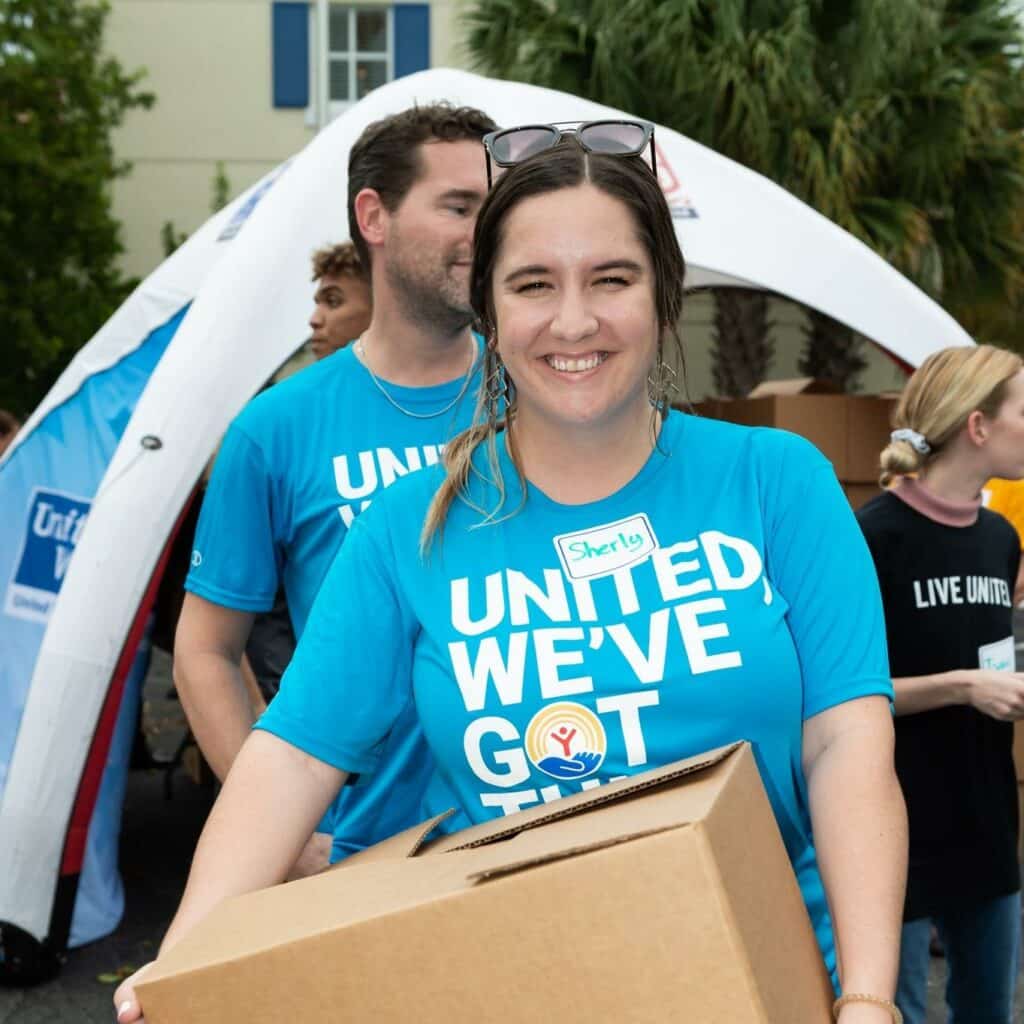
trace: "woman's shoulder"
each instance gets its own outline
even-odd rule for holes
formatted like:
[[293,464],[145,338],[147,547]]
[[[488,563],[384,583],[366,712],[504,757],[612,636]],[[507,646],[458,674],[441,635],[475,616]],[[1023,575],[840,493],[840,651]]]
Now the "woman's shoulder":
[[1012,548],[1021,548],[1021,540],[1014,525],[1000,512],[984,507],[979,510],[979,525],[985,530]]

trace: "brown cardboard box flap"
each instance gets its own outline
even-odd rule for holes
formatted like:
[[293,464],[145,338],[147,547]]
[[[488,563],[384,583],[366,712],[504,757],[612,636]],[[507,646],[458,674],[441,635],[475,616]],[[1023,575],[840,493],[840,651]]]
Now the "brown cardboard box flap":
[[[460,846],[447,851],[431,848],[423,859],[433,859],[429,853],[444,852],[444,859],[456,855],[475,854],[473,873],[475,877],[506,875],[529,867],[558,861],[577,853],[593,851],[666,831],[689,827],[709,817],[736,773],[743,768],[756,779],[758,772],[749,744],[731,748],[706,766],[703,771],[684,770],[647,773],[658,778],[657,783],[623,791],[619,798],[606,801],[594,799],[579,805],[575,813],[548,816],[543,824],[504,833],[500,839]],[[466,833],[457,833],[447,838],[457,842]],[[675,763],[678,768],[689,767],[693,764]]]
[[666,826],[633,833],[616,835],[550,852],[545,852],[525,859],[502,863],[473,872],[468,876],[471,881],[483,882],[540,866],[604,849],[623,843],[630,842],[666,831],[678,826]]
[[590,812],[604,805],[632,800],[638,795],[679,779],[709,770],[724,761],[747,744],[741,741],[657,769],[614,781],[598,788],[570,795],[550,804],[541,804],[508,817],[498,818],[451,834],[425,844],[420,849],[421,853],[432,854],[473,848],[511,839],[529,830]]
[[337,870],[348,867],[389,859],[414,857],[436,828],[456,812],[453,807],[439,814],[372,846],[358,852],[331,866],[330,870]]
[[839,390],[836,385],[829,381],[806,377],[762,381],[751,390],[746,397],[753,398],[796,395],[801,394],[838,394]]

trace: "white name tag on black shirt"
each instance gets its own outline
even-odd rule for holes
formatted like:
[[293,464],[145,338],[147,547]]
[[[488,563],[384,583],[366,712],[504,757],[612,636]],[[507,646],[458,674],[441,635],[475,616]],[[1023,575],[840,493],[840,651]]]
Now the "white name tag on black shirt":
[[1013,635],[1002,640],[983,645],[978,648],[979,668],[996,671],[1016,671],[1016,655]]

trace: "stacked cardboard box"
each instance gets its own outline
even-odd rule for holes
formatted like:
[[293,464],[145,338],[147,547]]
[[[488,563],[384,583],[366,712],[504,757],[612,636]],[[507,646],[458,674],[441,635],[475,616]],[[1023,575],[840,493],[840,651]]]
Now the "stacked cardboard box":
[[856,509],[878,493],[879,455],[889,438],[891,417],[896,401],[895,397],[839,395],[828,383],[806,378],[763,382],[742,400],[712,399],[698,404],[696,410],[701,415],[751,426],[772,426],[796,433],[813,442],[831,462],[852,506]]
[[324,874],[225,902],[160,960],[138,988],[148,1024],[272,1024],[297,1019],[407,1024],[500,1021],[504,1024],[695,1021],[735,1024],[825,1024],[830,1020],[831,986],[749,745],[738,744],[423,844],[436,821],[406,832]]

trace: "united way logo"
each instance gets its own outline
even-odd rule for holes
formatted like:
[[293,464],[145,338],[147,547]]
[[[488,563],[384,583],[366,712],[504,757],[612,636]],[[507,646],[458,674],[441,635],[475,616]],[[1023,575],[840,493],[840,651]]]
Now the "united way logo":
[[607,747],[606,735],[603,726],[595,714],[584,706],[571,702],[559,702],[546,707],[534,716],[526,730],[525,745],[527,755],[536,768],[555,779],[564,780],[576,780],[588,778],[597,772],[604,760]]
[[58,595],[72,555],[88,517],[91,501],[59,492],[37,489],[32,495],[28,507],[22,548],[6,593],[5,612],[14,617],[42,622],[47,620]]
[[661,146],[655,143],[658,172],[658,179],[667,200],[672,217],[676,219],[695,219],[699,218],[699,213],[692,199],[683,187],[679,178],[670,163]]

